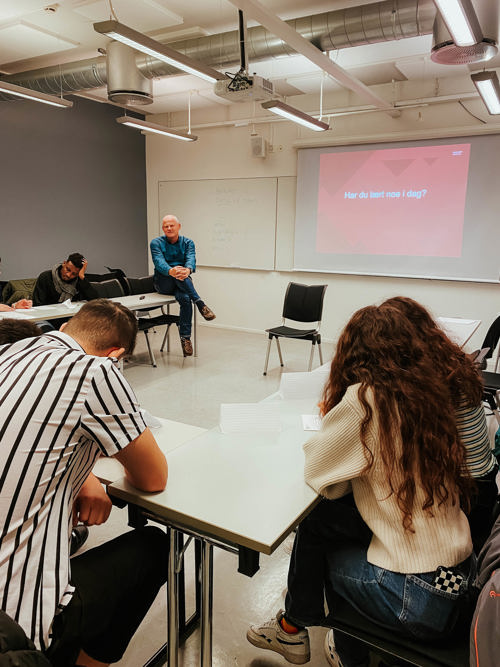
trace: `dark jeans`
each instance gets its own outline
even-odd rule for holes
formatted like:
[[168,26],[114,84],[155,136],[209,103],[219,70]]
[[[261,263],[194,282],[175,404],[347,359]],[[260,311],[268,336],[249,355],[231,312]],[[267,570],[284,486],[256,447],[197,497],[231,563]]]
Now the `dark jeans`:
[[173,294],[180,307],[179,333],[182,338],[190,338],[191,334],[192,314],[192,303],[201,299],[196,291],[192,280],[190,276],[182,281],[169,276],[165,276],[155,272],[154,279],[154,287],[159,293],[166,294]]
[[[447,593],[434,587],[433,582],[435,572],[412,574],[395,573],[367,562],[367,549],[372,535],[356,509],[352,496],[335,501],[323,500],[298,527],[288,574],[288,589],[285,605],[287,618],[301,626],[328,624],[324,609],[325,596],[330,612],[335,616],[335,597],[340,596],[371,621],[405,636],[421,637],[424,641],[449,634],[461,615],[469,610],[469,586],[475,574],[475,556],[454,568],[466,577],[459,593]],[[336,638],[337,650],[345,667],[368,666],[368,650],[356,641],[339,634]]]
[[53,640],[46,653],[54,667],[73,667],[80,649],[96,660],[106,663],[113,663],[120,660],[130,640],[149,609],[162,585],[167,581],[168,540],[165,533],[158,527],[144,527],[124,534],[76,557],[71,560],[71,580],[76,589],[71,602],[55,617],[53,625]]

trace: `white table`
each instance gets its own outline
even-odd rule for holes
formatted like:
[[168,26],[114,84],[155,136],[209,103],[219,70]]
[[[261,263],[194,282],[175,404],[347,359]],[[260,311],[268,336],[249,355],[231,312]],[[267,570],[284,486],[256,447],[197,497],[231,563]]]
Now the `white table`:
[[439,325],[445,332],[451,340],[461,347],[464,346],[475,332],[481,323],[482,320],[461,318],[441,317],[436,318],[436,320]]
[[72,317],[82,306],[86,302],[73,302],[69,307],[63,304],[56,304],[33,307],[28,309],[17,309],[10,311],[0,312],[0,318],[11,318],[23,320],[38,321]]
[[[23,320],[39,321],[72,317],[81,308],[85,301],[73,302],[68,306],[64,304],[55,304],[33,307],[29,309],[17,309],[10,311],[0,312],[0,318],[11,318]],[[168,314],[170,305],[176,303],[174,295],[163,295],[155,292],[151,293],[114,297],[109,300],[120,303],[133,311],[137,311],[146,308],[160,308],[166,306]],[[197,357],[197,310],[194,306],[193,311],[193,348],[194,356]]]
[[[160,418],[154,418],[161,424],[160,428],[152,428],[151,430],[155,438],[159,444],[164,454],[169,453],[186,442],[206,432],[206,429],[199,427],[171,420]],[[123,467],[118,460],[112,457],[100,457],[94,466],[93,472],[103,484],[111,484],[124,476],[124,471]]]
[[[225,435],[217,428],[202,434],[170,452],[168,456],[169,480],[165,490],[155,494],[140,492],[124,478],[107,486],[109,495],[139,509],[144,516],[167,526],[170,534],[168,605],[168,641],[169,667],[177,667],[178,629],[176,578],[179,560],[177,532],[200,538],[202,551],[201,650],[201,664],[205,667],[212,665],[212,625],[213,545],[240,553],[240,572],[244,556],[250,556],[250,567],[244,573],[252,575],[258,567],[258,553],[271,554],[319,501],[319,497],[304,481],[304,457],[302,445],[309,436],[302,428],[301,414],[315,411],[310,401],[280,401],[282,432]],[[162,430],[154,433],[158,442],[164,449],[166,433]]]
[[[81,307],[87,302],[78,300],[67,305],[60,303],[33,307],[28,309],[15,309],[11,311],[0,312],[0,318],[7,318],[24,319],[34,321],[56,319],[66,317],[71,317],[78,312]],[[110,299],[111,301],[118,302],[122,304],[131,310],[137,310],[143,308],[149,308],[167,306],[175,302],[174,296],[155,293],[142,294],[116,297]]]

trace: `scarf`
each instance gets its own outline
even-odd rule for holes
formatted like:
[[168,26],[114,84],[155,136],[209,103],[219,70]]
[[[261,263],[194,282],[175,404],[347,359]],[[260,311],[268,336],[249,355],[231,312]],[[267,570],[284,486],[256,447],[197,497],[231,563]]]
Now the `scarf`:
[[58,264],[52,267],[52,277],[55,289],[60,294],[59,301],[60,304],[68,299],[72,300],[72,299],[77,293],[77,286],[76,288],[78,277],[69,282],[63,281],[60,275],[59,270],[62,265]]

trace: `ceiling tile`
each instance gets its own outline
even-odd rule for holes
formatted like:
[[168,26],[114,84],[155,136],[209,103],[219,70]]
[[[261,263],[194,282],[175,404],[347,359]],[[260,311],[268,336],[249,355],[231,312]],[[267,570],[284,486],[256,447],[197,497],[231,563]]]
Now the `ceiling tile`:
[[[148,31],[156,28],[160,25],[164,28],[168,26],[179,25],[183,23],[183,18],[168,9],[164,0],[136,0],[132,2],[125,0],[114,0],[113,4],[114,10],[120,22],[137,30]],[[93,21],[104,21],[110,18],[109,0],[85,0],[74,7],[74,11]]]
[[44,55],[77,47],[78,43],[51,33],[29,23],[24,21],[18,21],[0,26],[0,63],[9,63],[17,60]]

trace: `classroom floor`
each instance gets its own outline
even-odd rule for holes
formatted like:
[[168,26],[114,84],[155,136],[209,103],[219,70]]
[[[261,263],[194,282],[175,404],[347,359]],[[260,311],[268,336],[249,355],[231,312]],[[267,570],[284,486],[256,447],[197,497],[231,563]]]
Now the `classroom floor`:
[[[151,337],[158,366],[155,370],[149,363],[144,337],[140,333],[135,356],[125,366],[124,373],[134,389],[142,406],[154,415],[207,428],[217,426],[219,419],[219,405],[224,402],[256,402],[277,390],[281,373],[275,343],[271,350],[268,376],[262,376],[267,340],[264,333],[259,335],[221,329],[210,326],[198,326],[198,357],[183,358],[176,332],[171,333],[171,354],[158,353],[162,338],[162,331]],[[290,537],[271,557],[261,555],[259,571],[252,579],[237,573],[237,556],[214,548],[213,667],[283,667],[289,664],[280,655],[253,647],[245,640],[248,624],[269,620],[283,605],[291,541]],[[141,667],[166,640],[166,591],[161,591],[150,612],[136,634],[118,667]],[[284,340],[281,345],[285,362],[284,371],[307,371],[310,347],[302,341]],[[110,519],[105,525],[91,528],[87,549],[126,530],[126,510],[113,509]],[[178,667],[194,667],[199,664],[199,630],[195,630],[181,649]],[[311,643],[311,667],[324,667],[328,665],[323,651],[324,629],[314,628],[310,631]],[[331,358],[333,345],[323,344],[324,362]],[[192,580],[191,554],[188,550],[187,561],[188,580]],[[320,365],[316,352],[313,366]],[[188,582],[188,597],[192,592],[192,586]]]

